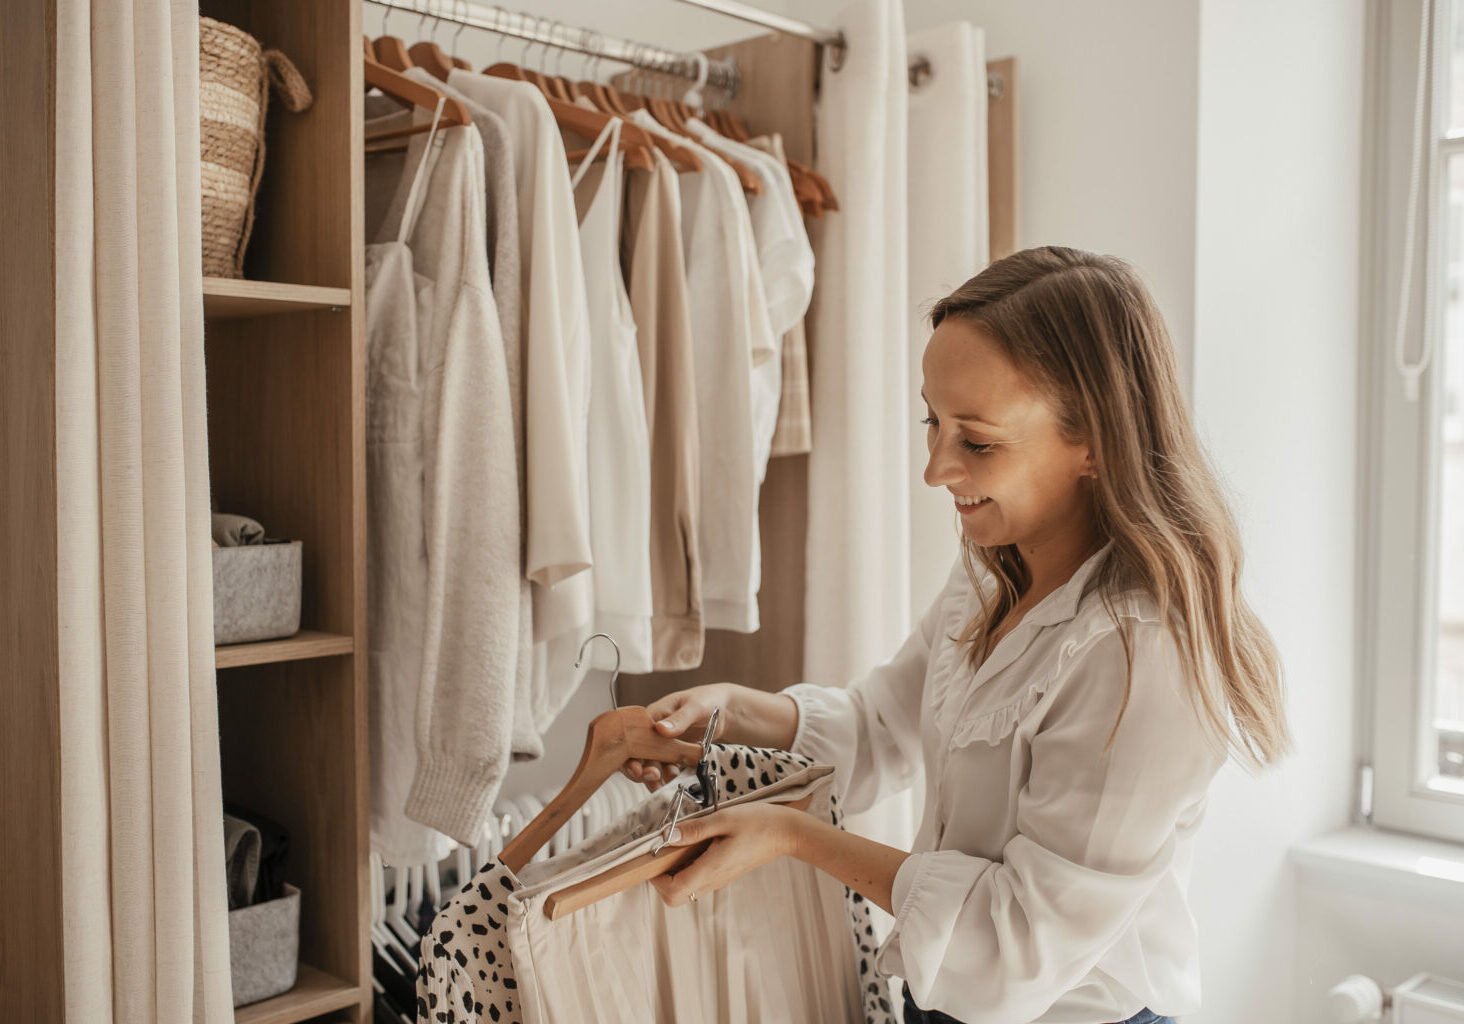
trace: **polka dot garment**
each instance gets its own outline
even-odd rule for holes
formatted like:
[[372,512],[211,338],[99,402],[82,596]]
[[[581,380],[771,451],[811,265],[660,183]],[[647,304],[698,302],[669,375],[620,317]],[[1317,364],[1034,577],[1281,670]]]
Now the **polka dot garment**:
[[[437,915],[431,931],[423,937],[417,976],[418,1024],[523,1024],[516,979],[505,930],[508,908],[504,897],[521,888],[511,872],[495,859],[483,867]],[[719,744],[712,748],[723,797],[733,797],[758,790],[813,764],[808,758],[785,751]],[[866,1024],[897,1024],[888,980],[876,974],[872,957],[877,944],[869,905],[863,896],[845,888],[845,905],[850,928],[851,954],[857,957]],[[562,858],[576,863],[642,835],[659,826],[667,808],[669,786]],[[842,829],[844,820],[836,797],[831,797],[830,821]]]

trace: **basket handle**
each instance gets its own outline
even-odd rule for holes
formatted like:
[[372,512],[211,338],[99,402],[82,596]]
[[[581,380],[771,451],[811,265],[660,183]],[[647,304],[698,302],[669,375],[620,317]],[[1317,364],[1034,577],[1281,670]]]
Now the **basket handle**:
[[313,103],[313,96],[303,77],[293,63],[285,54],[278,50],[271,49],[263,52],[263,59],[265,63],[269,80],[274,87],[276,93],[286,108],[292,112],[302,112]]

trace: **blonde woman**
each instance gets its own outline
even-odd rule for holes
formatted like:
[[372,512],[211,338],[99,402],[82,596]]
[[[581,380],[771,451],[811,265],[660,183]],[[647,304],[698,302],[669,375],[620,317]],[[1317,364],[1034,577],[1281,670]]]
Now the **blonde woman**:
[[[960,523],[962,555],[945,588],[894,657],[845,688],[801,684],[773,694],[725,682],[673,693],[650,707],[665,734],[700,736],[713,706],[722,708],[720,740],[789,749],[833,765],[846,810],[856,811],[909,784],[916,766],[924,768],[927,790],[922,824],[912,851],[891,848],[779,806],[729,808],[683,826],[681,844],[716,841],[680,873],[655,880],[666,902],[677,904],[716,889],[777,856],[793,856],[817,866],[896,916],[875,963],[883,973],[905,978],[905,1021],[977,1024],[1165,1024],[1201,1005],[1196,926],[1185,897],[1193,846],[1213,777],[1230,754],[1256,768],[1282,755],[1289,744],[1276,649],[1241,594],[1238,533],[1184,408],[1168,334],[1146,288],[1121,260],[1047,246],[1003,258],[935,305],[922,367],[930,452],[924,483],[949,491]],[[631,761],[624,771],[654,788],[669,780],[671,768]]]

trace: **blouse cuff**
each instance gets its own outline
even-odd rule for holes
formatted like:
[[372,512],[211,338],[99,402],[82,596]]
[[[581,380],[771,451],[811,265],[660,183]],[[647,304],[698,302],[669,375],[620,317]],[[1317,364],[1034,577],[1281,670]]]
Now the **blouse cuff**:
[[[892,906],[896,918],[889,934],[876,953],[875,966],[882,973],[906,979],[917,999],[928,998],[935,982],[939,964],[961,911],[977,878],[992,865],[990,860],[956,851],[947,850],[910,854],[898,869],[892,885]],[[905,948],[914,950],[914,956],[904,956]]]
[[790,751],[808,757],[816,763],[842,765],[855,738],[852,734],[848,736],[845,743],[840,744],[839,733],[850,733],[849,695],[844,690],[807,683],[799,683],[779,691],[793,698],[798,708],[798,721]]

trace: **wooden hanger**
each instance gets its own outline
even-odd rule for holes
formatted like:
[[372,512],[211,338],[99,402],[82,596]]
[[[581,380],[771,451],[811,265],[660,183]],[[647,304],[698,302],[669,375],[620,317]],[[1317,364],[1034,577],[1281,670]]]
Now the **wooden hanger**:
[[454,68],[471,71],[472,65],[465,59],[455,56],[449,58]]
[[408,55],[415,65],[424,69],[440,80],[446,81],[450,72],[454,66],[451,60],[436,43],[428,41],[414,43],[408,50]]
[[820,193],[825,211],[837,212],[840,208],[837,198],[830,184],[824,176],[808,167],[790,160],[788,163],[791,168],[796,168],[810,180]]
[[393,36],[380,36],[373,42],[373,50],[377,61],[391,70],[403,71],[415,65],[405,44],[401,38]]
[[[645,107],[662,126],[678,134],[694,139],[693,135],[687,127],[675,105],[669,101],[653,97],[646,99]],[[718,156],[735,172],[744,191],[755,195],[762,194],[761,180],[744,163],[718,152]]]
[[[546,93],[546,101],[557,122],[561,127],[590,140],[595,139],[613,115],[579,106],[573,102],[558,99]],[[655,143],[648,132],[632,124],[625,124],[621,130],[620,148],[626,155],[626,166],[638,169],[650,170],[655,165],[648,149]],[[483,74],[512,80],[529,81],[529,76],[538,74],[511,64],[497,63],[484,70]],[[587,150],[568,154],[569,159],[583,158]]]
[[501,862],[516,874],[530,860],[607,779],[621,768],[627,759],[636,758],[693,767],[701,760],[702,749],[699,745],[661,735],[653,726],[649,713],[645,707],[629,706],[601,714],[589,724],[586,744],[579,763],[565,786],[544,809],[507,844],[499,856]]
[[736,141],[746,143],[750,141],[750,134],[742,120],[729,112],[722,111],[722,117],[728,128],[728,136]]
[[[674,872],[687,865],[708,849],[713,840],[708,839],[688,847],[676,847],[658,854],[648,852],[590,878],[549,894],[544,903],[546,917],[556,920],[614,894],[655,877]],[[811,804],[812,793],[799,799],[780,805],[806,811]]]
[[[399,71],[386,67],[375,58],[373,45],[368,38],[364,43],[363,74],[365,83],[408,107],[418,107],[431,111],[437,110],[439,102],[443,104],[438,125],[466,126],[472,123],[465,106],[457,99],[445,96],[439,91],[405,76]],[[377,133],[367,137],[365,141],[374,142],[430,131],[431,125],[423,123],[406,128]]]
[[[621,95],[611,87],[588,81],[583,81],[573,85],[576,90],[603,112],[617,116],[627,121],[629,126],[635,127],[629,116],[629,111],[618,105]],[[692,173],[703,171],[703,165],[698,155],[692,150],[658,134],[646,132],[650,142],[667,157],[678,171]]]

